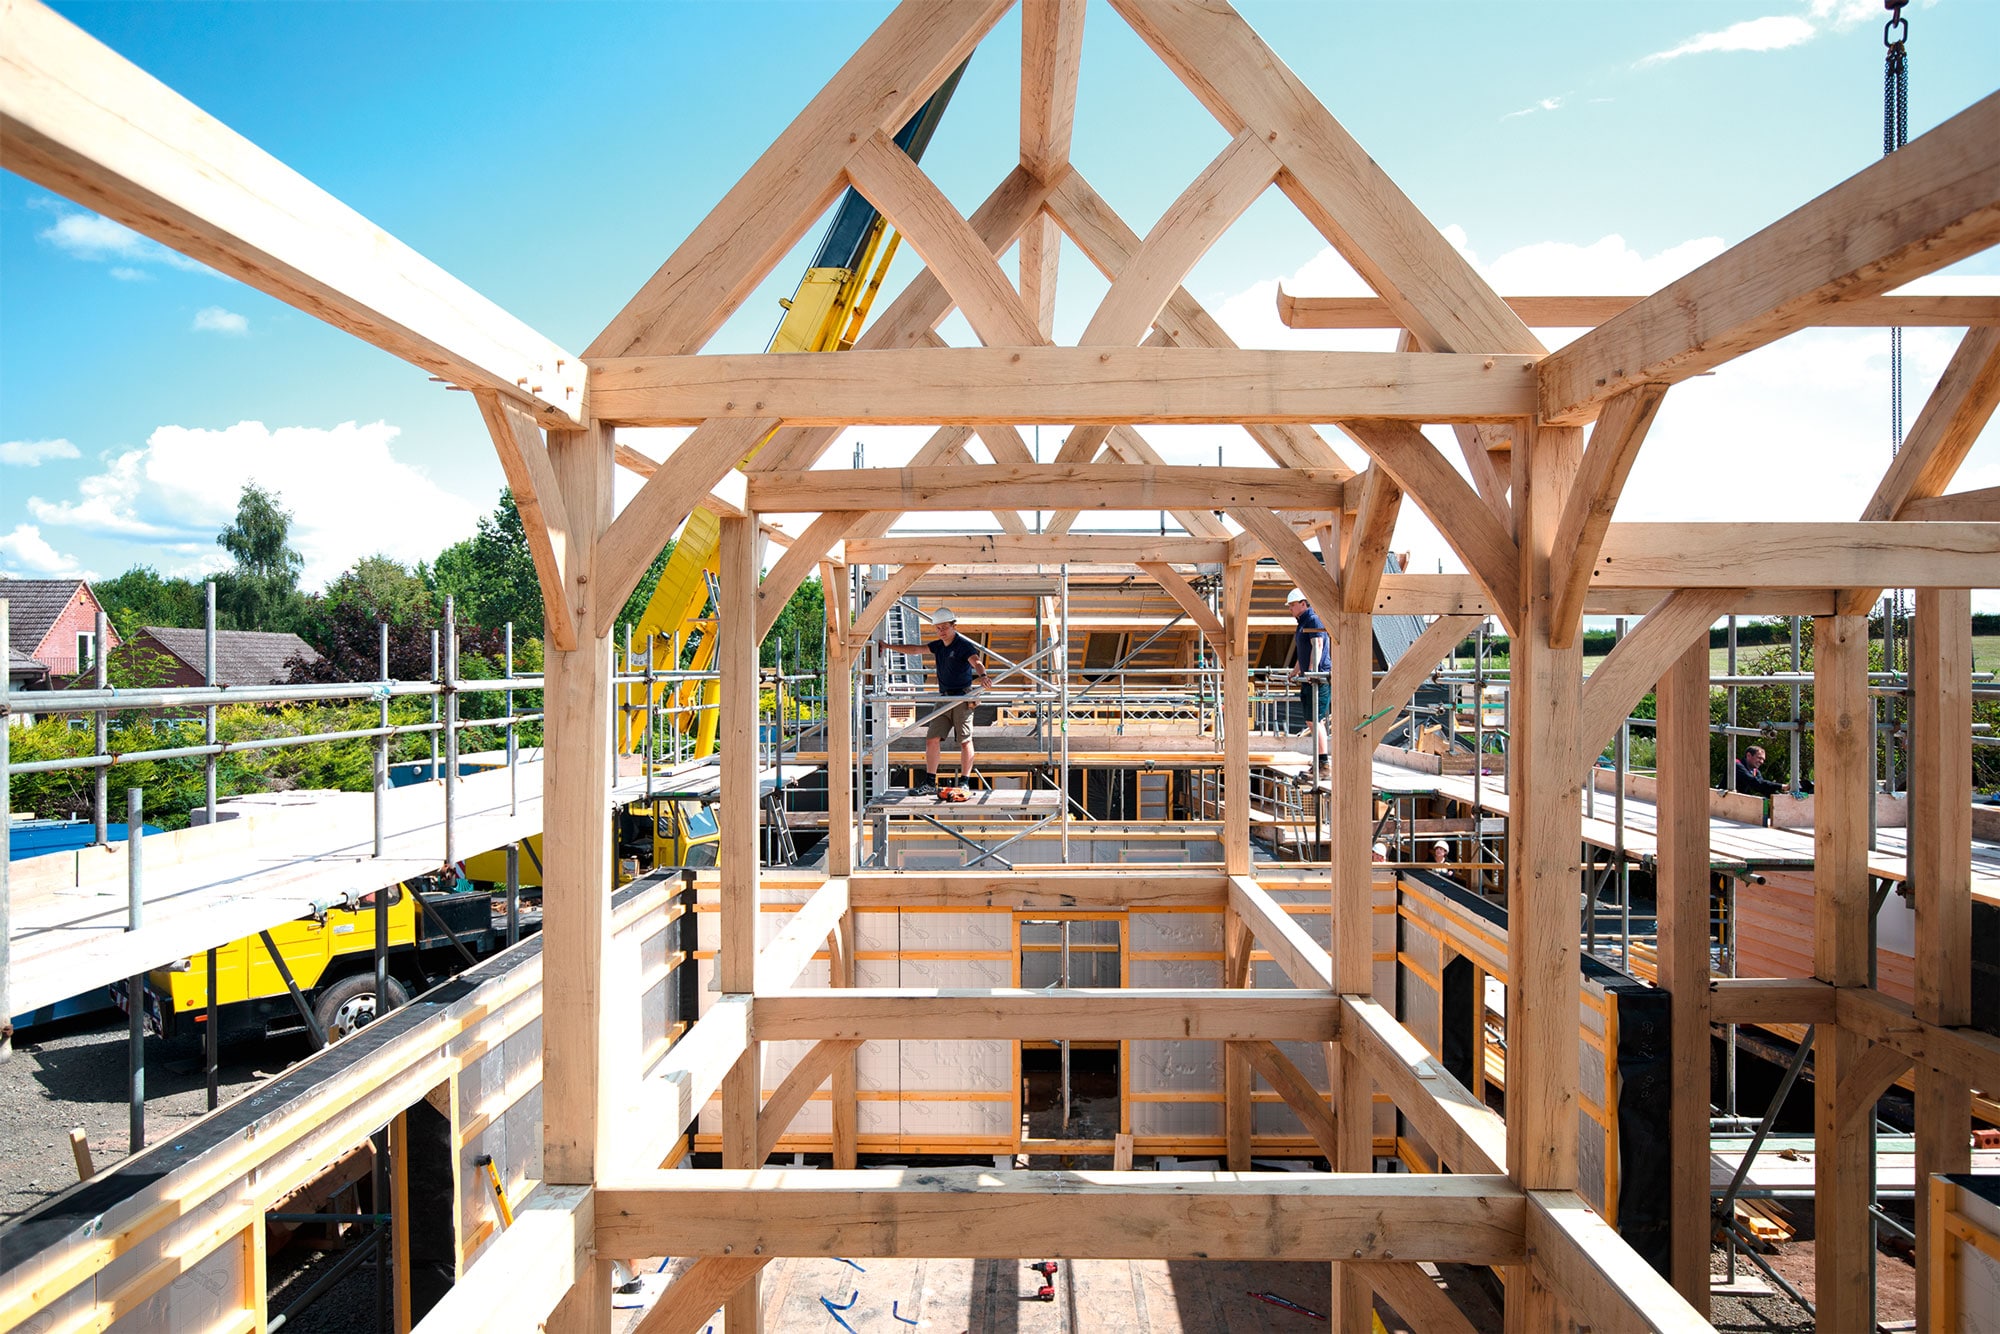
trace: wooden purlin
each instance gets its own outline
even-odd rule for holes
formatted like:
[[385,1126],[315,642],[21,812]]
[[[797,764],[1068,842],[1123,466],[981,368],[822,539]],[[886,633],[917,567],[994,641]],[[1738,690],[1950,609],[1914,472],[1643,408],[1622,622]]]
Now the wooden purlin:
[[[1812,327],[1958,327],[2000,324],[2000,296],[1970,295],[1890,294],[1846,299],[1815,312]],[[1290,293],[1279,287],[1276,299],[1279,318],[1287,327],[1297,329],[1389,329],[1400,328],[1388,303],[1377,297],[1311,297]],[[1647,299],[1642,295],[1610,295],[1606,296],[1512,296],[1501,298],[1532,328],[1593,328]]]

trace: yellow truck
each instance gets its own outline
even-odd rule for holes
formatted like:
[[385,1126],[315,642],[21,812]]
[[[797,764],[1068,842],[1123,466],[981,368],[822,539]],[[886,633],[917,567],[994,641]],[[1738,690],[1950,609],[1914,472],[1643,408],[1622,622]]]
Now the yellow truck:
[[[631,802],[614,814],[612,832],[615,862],[614,883],[624,885],[643,871],[655,868],[702,868],[715,866],[720,832],[709,804],[701,799],[661,797]],[[503,887],[506,881],[506,851],[498,849],[468,858],[464,863],[465,874],[475,885]],[[534,834],[523,841],[517,881],[524,890],[542,886],[542,835]]]
[[[452,937],[477,959],[504,947],[505,849],[471,856],[462,866],[473,892],[448,892],[439,876],[390,887],[387,914],[388,990],[392,1009],[468,965]],[[365,1025],[377,1012],[374,966],[375,894],[368,894],[352,908],[337,907],[273,927],[268,934],[328,1042]],[[630,803],[613,817],[618,885],[653,867],[714,866],[720,837],[711,807],[698,799],[661,798]],[[250,935],[216,949],[218,1023],[223,1031],[258,1028],[269,1035],[306,1027],[279,968],[261,935]],[[198,954],[147,974],[144,999],[148,1030],[164,1037],[197,1030],[208,1018],[207,954]],[[523,932],[532,932],[539,924],[541,836],[523,842],[518,884],[524,891]],[[113,985],[113,999],[124,1009],[124,985]],[[419,912],[418,894],[431,912]]]
[[[335,907],[270,928],[270,948],[257,933],[216,948],[217,1018],[222,1030],[257,1029],[273,1034],[306,1027],[270,949],[276,948],[328,1042],[355,1031],[375,1015],[377,1008],[374,968],[376,894],[361,895],[354,907]],[[504,945],[504,927],[494,921],[494,899],[487,893],[443,893],[411,881],[388,888],[387,928],[388,986],[392,1009],[466,965],[451,936],[478,958]],[[144,1000],[148,1030],[165,1037],[196,1030],[207,1021],[208,987],[207,954],[202,952],[146,974]],[[415,896],[421,892],[435,917],[420,916]],[[123,986],[113,985],[114,1000],[124,1009]]]

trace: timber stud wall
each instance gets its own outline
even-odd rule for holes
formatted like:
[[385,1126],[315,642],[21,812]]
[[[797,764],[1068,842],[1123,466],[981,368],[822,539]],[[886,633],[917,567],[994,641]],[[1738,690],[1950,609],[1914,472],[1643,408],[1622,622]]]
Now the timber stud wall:
[[[895,10],[578,359],[493,306],[40,5],[9,0],[0,13],[0,157],[6,166],[473,391],[523,517],[548,611],[544,1185],[487,1259],[509,1327],[601,1331],[609,1325],[608,1257],[668,1253],[699,1257],[642,1323],[647,1334],[697,1330],[725,1302],[732,1332],[759,1328],[757,1272],[781,1254],[1016,1256],[1026,1234],[1041,1255],[1159,1257],[1190,1237],[1208,1254],[1326,1260],[1341,1328],[1362,1330],[1371,1287],[1423,1306],[1417,1259],[1508,1265],[1508,1329],[1704,1328],[1706,1210],[1676,1212],[1674,1291],[1577,1196],[1579,787],[1594,725],[1624,716],[1717,615],[1750,607],[1816,615],[1820,803],[1816,984],[1762,993],[1765,1017],[1820,1021],[1820,1322],[1834,1331],[1865,1325],[1868,1201],[1860,1125],[1888,1052],[1919,1065],[1919,1156],[1928,1171],[1964,1170],[1967,1086],[2000,1090],[2000,1043],[1967,1029],[1965,676],[1966,588],[2000,585],[2000,499],[1942,494],[2000,396],[2000,331],[1975,326],[1859,521],[1738,526],[1612,522],[1622,482],[1670,385],[1991,245],[2000,234],[2000,96],[1990,96],[1552,355],[1224,0],[1104,0],[1094,22],[1126,22],[1233,137],[1142,239],[1068,161],[1085,10],[1082,0],[1023,0],[1021,155],[966,218],[888,139],[999,22],[1012,0],[910,0]],[[849,830],[835,828],[830,876],[760,952],[755,773],[756,640],[814,561],[837,580],[903,511],[941,509],[1057,510],[1029,560],[1139,564],[1179,601],[1188,564],[1225,566],[1222,613],[1206,626],[1225,665],[1225,867],[1191,892],[1226,913],[1225,987],[1184,991],[876,991],[853,987],[857,899],[1064,896],[1074,871],[987,877],[852,875]],[[1497,617],[1513,634],[1509,1117],[1503,1126],[1376,1001],[1370,866],[1367,614],[1375,610]],[[817,1084],[833,1081],[835,1162],[855,1162],[854,1047],[864,1038],[1093,1038],[1221,1040],[1240,1094],[1256,1068],[1330,1141],[1337,1174],[754,1172]],[[722,512],[722,804],[718,993],[699,1023],[641,1077],[628,978],[611,969],[603,788],[611,756],[610,630],[655,552],[696,505]],[[1268,555],[1307,593],[1333,632],[1331,947],[1321,948],[1248,874],[1247,637],[1251,564]],[[1239,350],[1179,283],[1223,230],[1273,185],[1354,265],[1406,336],[1396,353]],[[1921,588],[1913,843],[1922,989],[1912,1010],[1868,986],[1866,606],[1879,588]],[[790,357],[697,355],[747,295],[846,186],[866,194],[926,265],[846,354]],[[1663,840],[1662,978],[1684,1034],[1735,998],[1710,982],[1693,910],[1707,820],[1681,817]],[[1167,468],[1135,427],[1165,421],[1244,424],[1272,469]],[[940,426],[917,466],[839,474],[813,470],[843,424],[880,421]],[[1433,520],[1471,574],[1383,578],[1381,557],[1404,499]],[[1079,348],[1049,345],[1060,235],[1111,281]],[[696,428],[621,512],[611,512],[617,425],[693,423]],[[1375,1175],[1369,1106],[1378,1087],[1452,1173]],[[1177,513],[1189,535],[1144,542],[1067,535],[1077,511]],[[1650,614],[1584,687],[1577,630],[1586,609]],[[718,1089],[724,1171],[658,1170]],[[1705,733],[1662,716],[1663,814],[1706,756]],[[767,587],[758,587],[757,525],[787,510],[819,513]],[[758,1085],[762,1041],[814,1043],[766,1102]],[[1334,1096],[1322,1100],[1274,1043],[1324,1043]],[[1695,1143],[1706,1081],[1681,1068],[1674,1079],[1676,1140]],[[1082,873],[1107,906],[1157,890],[1161,875]],[[1036,464],[1016,427],[1045,420],[1073,426],[1053,463]],[[905,558],[979,562],[1026,540],[1004,533]],[[1293,985],[1244,990],[1253,940]],[[1357,476],[1312,425],[1331,421],[1369,457]],[[1417,425],[1456,425],[1470,484]],[[955,308],[985,346],[943,348],[934,329]],[[798,988],[799,972],[831,940],[831,988]],[[1227,1112],[1232,1162],[1248,1154],[1249,1107]],[[844,772],[852,739],[834,728],[832,770]],[[1692,1158],[1676,1165],[1675,1199],[1695,1189]],[[1019,242],[1018,282],[996,262]]]

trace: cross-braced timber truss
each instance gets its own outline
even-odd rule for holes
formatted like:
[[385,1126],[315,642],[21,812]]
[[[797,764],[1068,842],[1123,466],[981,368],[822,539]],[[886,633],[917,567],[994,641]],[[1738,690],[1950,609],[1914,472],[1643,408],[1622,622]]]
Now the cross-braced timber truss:
[[[1082,0],[1022,0],[1021,158],[968,218],[889,138],[995,26],[1013,0],[911,0],[895,10],[579,358],[527,328],[32,0],[6,0],[0,54],[0,155],[10,168],[474,392],[521,512],[548,609],[543,1187],[496,1248],[484,1308],[502,1325],[607,1328],[609,1256],[668,1253],[701,1257],[643,1324],[647,1334],[696,1329],[725,1300],[732,1331],[759,1327],[757,1271],[788,1254],[1012,1256],[1031,1232],[1039,1255],[1273,1257],[1330,1261],[1339,1326],[1362,1330],[1371,1287],[1426,1329],[1463,1327],[1413,1261],[1506,1265],[1508,1328],[1706,1328],[1708,1032],[1722,1018],[1818,1023],[1820,1327],[1858,1329],[1867,1312],[1868,1112],[1882,1084],[1917,1066],[1920,1172],[1965,1169],[1968,1086],[2000,1093],[2000,1045],[1969,1028],[1968,588],[2000,585],[2000,493],[1945,491],[2000,395],[2000,315],[1990,301],[1924,306],[1882,294],[2000,238],[2000,96],[1990,96],[1651,297],[1582,299],[1592,331],[1551,354],[1224,0],[1105,0],[1097,22],[1128,22],[1232,137],[1142,238],[1068,160],[1085,10]],[[1290,991],[893,992],[795,987],[807,959],[830,946],[836,984],[852,983],[855,897],[896,898],[896,875],[855,875],[851,839],[834,838],[828,879],[780,937],[759,950],[754,681],[758,640],[814,567],[1015,560],[1131,564],[1156,579],[1223,648],[1226,719],[1245,716],[1249,568],[1274,557],[1321,610],[1333,637],[1331,951],[1312,945],[1250,879],[1247,810],[1229,806],[1222,873],[1202,892],[1228,904],[1233,959],[1266,949],[1294,983]],[[1473,1100],[1371,996],[1368,614],[1496,615],[1513,634],[1509,1080],[1506,1123]],[[817,1084],[834,1082],[836,1159],[854,1164],[853,1051],[862,1040],[912,1035],[958,1038],[1204,1037],[1228,1043],[1232,1085],[1261,1070],[1324,1138],[1334,1175],[756,1171]],[[654,1071],[629,1074],[618,984],[606,971],[612,621],[658,549],[696,504],[722,513],[722,998]],[[1904,447],[1859,520],[1735,527],[1612,522],[1621,486],[1669,387],[1802,327],[1925,319],[1970,329]],[[1660,706],[1660,977],[1672,996],[1676,1098],[1672,1286],[1648,1269],[1575,1195],[1578,789],[1594,744],[1657,682]],[[1811,981],[1711,985],[1707,946],[1707,624],[1750,608],[1815,616],[1818,947]],[[834,356],[701,356],[705,342],[845,187],[878,207],[926,265],[848,353]],[[1401,328],[1396,353],[1239,349],[1180,282],[1229,224],[1275,185],[1379,294],[1360,305],[1290,303],[1293,319]],[[1879,588],[1918,589],[1912,851],[1920,996],[1913,1012],[1868,985],[1866,609]],[[1137,428],[1166,421],[1241,425],[1271,458],[1268,469],[1169,468]],[[841,472],[814,466],[843,427],[880,422],[938,427],[909,468]],[[1378,1086],[1454,1171],[1437,1177],[1371,1176],[1368,1105]],[[1384,578],[1382,556],[1405,498],[1433,520],[1470,574]],[[1062,235],[1111,283],[1076,347],[1049,339]],[[833,808],[847,808],[848,610],[831,597]],[[728,1171],[661,1173],[656,1166],[718,1091]],[[998,532],[954,543],[889,538],[895,515],[928,509],[993,511]],[[1187,535],[1145,540],[1070,534],[1077,512],[1172,510]],[[1578,629],[1586,609],[1647,614],[1585,685]],[[1060,869],[1007,879],[1006,894],[1058,898],[1085,882],[1109,905],[1134,881]],[[1333,1097],[1286,1076],[1273,1039],[1326,1042]],[[817,1045],[767,1102],[759,1096],[759,1043],[805,1038]],[[616,445],[618,426],[693,425],[666,467]],[[816,515],[760,583],[756,549],[769,514]],[[1053,462],[1036,463],[1017,428],[1044,421],[1073,427]],[[1247,732],[1226,728],[1226,792],[1246,792]],[[1220,616],[1186,586],[1195,563],[1225,567]],[[1456,427],[1470,484],[1418,428]],[[980,902],[991,881],[927,876],[926,889]],[[616,514],[611,477],[621,462],[651,474]],[[1315,428],[1347,434],[1370,461],[1356,476]],[[945,347],[936,328],[956,308],[982,346]],[[1056,511],[1048,532],[1027,535],[1018,510]],[[996,260],[1018,245],[1016,280]]]

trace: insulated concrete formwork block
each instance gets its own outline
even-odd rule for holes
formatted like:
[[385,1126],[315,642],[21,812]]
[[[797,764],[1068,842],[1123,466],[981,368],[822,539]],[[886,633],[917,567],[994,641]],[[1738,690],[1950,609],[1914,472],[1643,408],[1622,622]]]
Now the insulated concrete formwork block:
[[1012,961],[1008,958],[968,959],[930,959],[905,957],[902,961],[900,985],[907,988],[1005,988],[1012,985]]
[[1134,959],[1128,964],[1131,987],[1141,989],[1211,989],[1221,987],[1223,966],[1221,960],[1146,960]]
[[907,1099],[891,1105],[899,1111],[899,1129],[906,1142],[943,1138],[1006,1137],[1011,1141],[1013,1134],[1013,1101],[1010,1095],[1004,1099],[979,1100],[967,1099],[936,1100]]
[[1128,944],[1133,955],[1156,953],[1211,953],[1219,955],[1224,951],[1223,920],[1220,912],[1134,912],[1129,917]]
[[899,915],[899,947],[906,955],[943,951],[990,951],[1008,955],[1012,949],[1012,913],[1005,911],[964,912],[928,912],[906,911]]
[[901,1071],[900,1043],[895,1041],[865,1041],[857,1051],[857,1088],[864,1093],[892,1092],[898,1089]]
[[995,1040],[942,1041],[906,1040],[900,1044],[900,1087],[906,1095],[943,1092],[1004,1093],[1011,1092],[1014,1044]]
[[[855,911],[856,948],[859,953],[878,952],[895,952],[899,947],[901,913],[894,910],[877,910],[859,909]],[[876,985],[895,985],[889,983]]]

